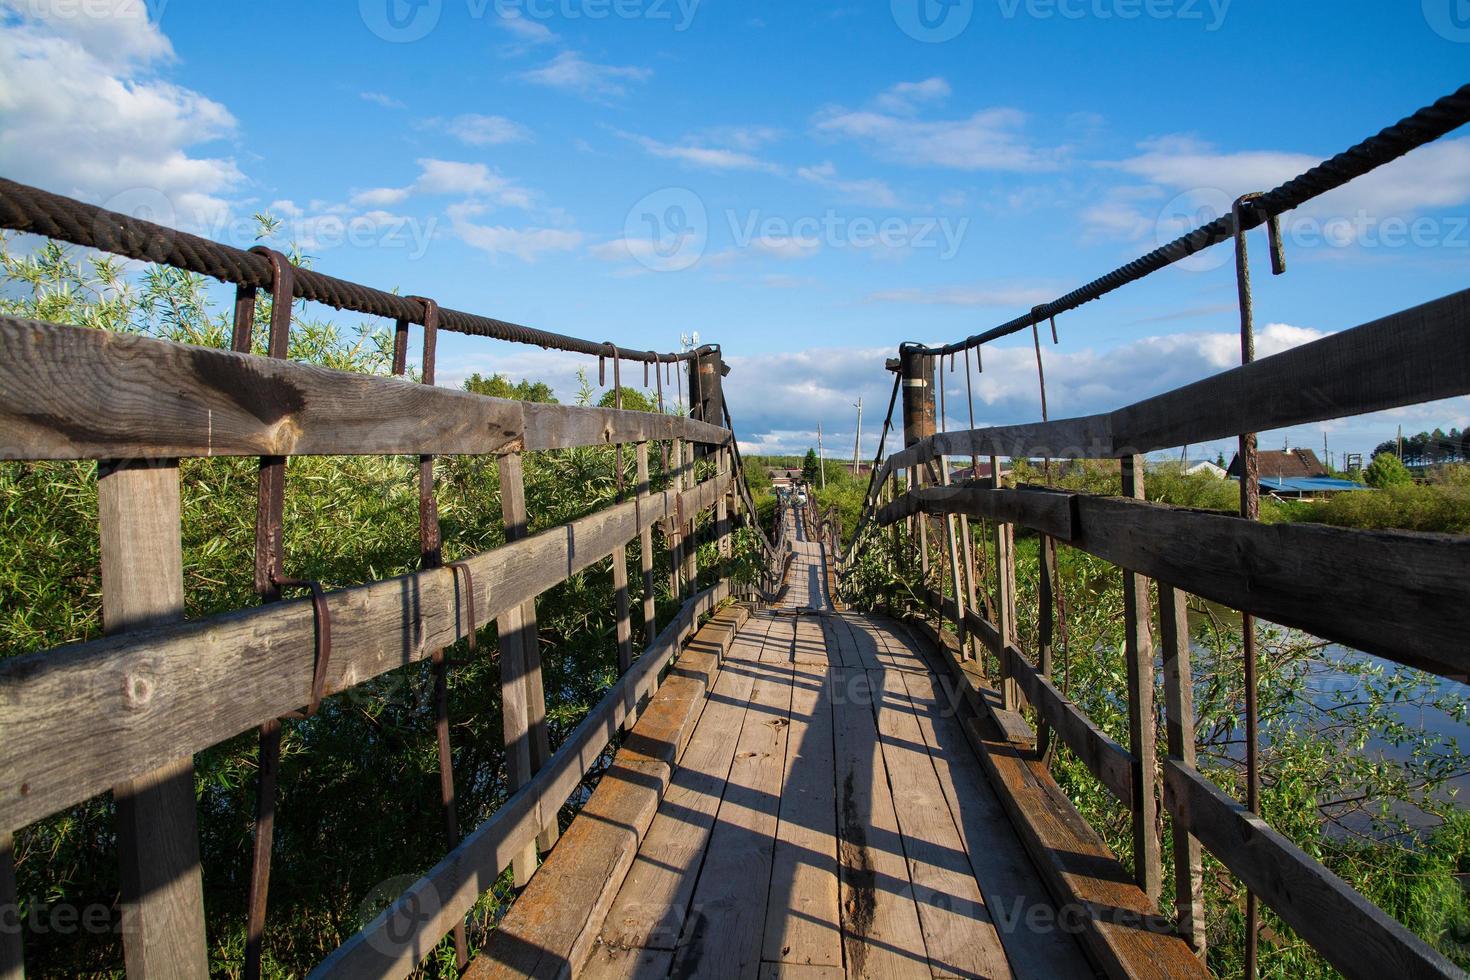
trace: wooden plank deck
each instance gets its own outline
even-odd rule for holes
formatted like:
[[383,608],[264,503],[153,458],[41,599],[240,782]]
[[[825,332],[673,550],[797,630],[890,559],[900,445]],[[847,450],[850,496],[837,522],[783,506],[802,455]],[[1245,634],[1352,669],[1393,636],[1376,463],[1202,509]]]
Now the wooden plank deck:
[[791,586],[781,607],[754,612],[732,644],[663,801],[601,927],[598,942],[581,977],[1090,977],[1096,974],[1073,936],[1058,930],[1034,934],[1023,925],[1034,908],[1055,910],[938,684],[900,625],[861,614],[833,612],[821,546],[792,529],[796,552]]
[[[797,551],[792,584],[780,607],[754,610],[729,643],[647,830],[617,864],[553,851],[541,875],[558,862],[624,868],[590,894],[539,900],[535,910],[512,909],[510,919],[553,921],[562,905],[597,909],[585,928],[596,940],[564,957],[542,957],[547,976],[666,978],[703,977],[1081,977],[1100,975],[1074,928],[1070,929],[1010,819],[968,734],[960,695],[931,671],[925,639],[898,621],[833,609],[821,546],[791,529]],[[521,944],[540,945],[544,929],[524,932]],[[517,970],[491,970],[478,975],[509,975]]]

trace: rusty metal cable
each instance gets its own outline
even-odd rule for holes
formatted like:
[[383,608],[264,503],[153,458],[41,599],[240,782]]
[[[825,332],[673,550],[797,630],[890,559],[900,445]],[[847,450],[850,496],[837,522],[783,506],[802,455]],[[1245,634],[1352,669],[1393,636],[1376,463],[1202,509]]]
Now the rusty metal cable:
[[[165,264],[247,288],[270,288],[274,280],[270,258],[0,177],[0,228],[30,233],[147,262]],[[415,299],[304,269],[294,269],[293,296],[337,308],[421,325],[425,309]],[[594,356],[605,353],[606,345],[498,319],[444,308],[440,312],[440,329]],[[625,356],[635,360],[668,363],[690,360],[698,351],[658,354],[629,353]]]
[[[1233,214],[1224,214],[1192,232],[1122,266],[1049,303],[1042,304],[1029,313],[984,332],[945,346],[921,348],[927,355],[947,355],[1025,330],[1041,320],[1072,310],[1212,246],[1231,240],[1238,229],[1242,232],[1258,227],[1271,217],[1278,216],[1432,142],[1470,122],[1470,83],[1250,202],[1250,206],[1241,210],[1238,226]],[[1279,239],[1272,252],[1279,253]]]

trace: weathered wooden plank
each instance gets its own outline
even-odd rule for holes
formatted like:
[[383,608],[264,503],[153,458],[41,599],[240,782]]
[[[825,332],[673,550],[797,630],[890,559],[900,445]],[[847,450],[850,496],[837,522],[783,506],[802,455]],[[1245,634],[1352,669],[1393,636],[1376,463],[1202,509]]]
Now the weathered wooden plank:
[[720,612],[694,635],[679,662],[681,669],[669,673],[569,830],[498,926],[466,975],[475,978],[519,976],[550,977],[574,974],[590,956],[604,918],[658,808],[680,750],[698,718],[710,680],[716,676],[721,652],[732,637]]
[[728,582],[722,581],[684,604],[656,641],[589,713],[531,782],[520,789],[457,847],[391,905],[311,972],[313,977],[403,976],[409,973],[496,880],[501,872],[556,814],[617,732],[625,713],[625,687],[633,687],[639,700],[657,689],[661,671],[703,617],[728,596]]
[[903,496],[878,511],[876,520],[885,527],[914,513],[942,514],[947,513],[982,517],[1002,523],[1022,524],[1062,540],[1070,540],[1073,533],[1074,516],[1072,506],[1073,494],[1037,488],[999,489],[957,486],[921,489]]
[[[1157,904],[1162,892],[1162,868],[1161,843],[1157,829],[1158,821],[1155,713],[1154,706],[1155,680],[1154,652],[1151,631],[1150,589],[1148,580],[1133,570],[1124,567],[1123,576],[1125,644],[1130,748],[1133,792],[1129,805],[1132,819],[1134,878],[1152,903]],[[1144,472],[1142,456],[1128,456],[1121,460],[1123,496],[1140,501],[1144,498]]]
[[937,434],[889,457],[880,476],[946,455],[998,455],[1016,458],[1116,458],[1261,431],[1396,408],[1470,393],[1470,350],[1461,342],[1470,320],[1469,289],[1314,341],[1109,413],[1071,419]]
[[[508,609],[497,618],[497,629],[500,645],[500,676],[503,736],[508,775],[513,790],[526,785],[544,762],[533,749],[533,715],[539,715],[544,729],[544,697],[539,680],[539,656],[534,597],[518,606]],[[524,539],[528,532],[522,461],[518,452],[501,455],[498,461],[501,504],[505,539],[508,544]],[[514,879],[517,887],[524,887],[538,866],[536,849],[533,843],[514,862]],[[529,674],[534,659],[538,678],[535,688],[541,695],[541,704],[534,706]]]
[[[981,760],[994,790],[1057,905],[1025,909],[1026,916],[1036,916],[1034,928],[1059,930],[1080,940],[1107,976],[1120,980],[1155,978],[1162,980],[1209,976],[1204,966],[1172,931],[1172,923],[1156,915],[1150,901],[1053,780],[1044,763],[1037,755],[1024,719],[997,706],[988,693],[973,686],[980,678],[969,673],[952,637],[946,634],[944,643],[929,646],[948,674],[943,683],[960,685],[956,694],[971,704],[981,704],[986,713],[979,718],[967,718],[962,726]],[[928,636],[929,625],[920,621],[913,626]]]
[[[931,973],[882,753],[873,710],[868,700],[854,698],[834,711],[834,744],[839,842],[839,858],[845,962],[850,977],[929,977]],[[863,685],[854,684],[851,670],[834,668],[830,672],[833,689],[851,693],[870,683],[865,675]]]
[[[1196,767],[1196,755],[1190,635],[1185,594],[1159,581],[1160,639],[1162,666],[1165,682],[1165,715],[1168,755],[1191,769]],[[1203,889],[1203,861],[1199,839],[1176,824],[1172,836],[1174,863],[1176,920],[1179,933],[1201,959],[1205,955],[1207,938]]]
[[[1398,531],[1367,531],[1308,524],[1261,524],[1233,516],[1138,501],[1078,494],[1073,501],[1077,520],[1071,545],[1150,578],[1171,582],[1176,588],[1369,653],[1454,678],[1470,677],[1470,578],[1462,573],[1470,563],[1470,537]],[[1373,568],[1373,576],[1344,576],[1342,568]],[[960,488],[958,495],[978,492]]]
[[[310,699],[316,634],[310,601],[302,600],[252,608],[192,623],[156,627],[0,661],[0,818],[0,826],[16,828],[191,753],[196,752],[300,707]],[[335,648],[327,679],[327,692],[337,692],[425,657],[463,637],[469,617],[459,603],[466,597],[451,569],[435,569],[329,594]],[[629,541],[645,525],[676,512],[675,494],[662,492],[640,507],[633,500],[467,560],[474,576],[476,621],[494,619],[610,554],[616,543]],[[685,509],[707,509],[723,488],[715,478],[686,496]],[[90,746],[86,754],[73,751],[78,743]]]
[[937,686],[932,675],[912,673],[902,677],[941,786],[987,908],[999,932],[1011,970],[1021,977],[1083,977],[1093,972],[1074,937],[1063,929],[1031,929],[1025,922],[1030,909],[1051,907],[1051,900],[960,727],[955,704]]
[[729,431],[679,416],[503,400],[391,378],[363,375],[110,331],[0,317],[0,458],[11,459],[85,459],[287,455],[439,455],[496,453],[511,448],[532,450],[633,442],[677,436],[697,442],[724,443]]
[[579,976],[585,980],[663,980],[668,976],[673,957],[672,951],[635,948],[624,949],[599,945]]
[[[699,869],[729,773],[754,680],[752,672],[736,667],[721,670],[717,680],[638,855],[623,881],[602,925],[602,943],[615,948],[642,948],[675,949],[683,927]],[[751,623],[757,631],[770,624]]]
[[1249,810],[1222,792],[1207,777],[1171,758],[1164,762],[1166,804],[1178,823],[1198,837],[1205,847],[1338,970],[1348,977],[1452,978],[1465,976],[1454,964],[1368,900]]
[[657,634],[652,522],[644,523],[641,519],[642,510],[648,506],[651,490],[648,441],[639,442],[636,451],[637,507],[639,515],[640,567],[643,589],[644,644],[650,644]]
[[693,900],[689,917],[675,955],[674,971],[682,976],[739,977],[750,975],[759,966],[785,758],[791,699],[791,665],[752,664],[741,668],[755,673],[755,682]]
[[[208,967],[192,754],[184,754],[115,786],[121,887],[126,919],[123,932],[126,967],[129,977],[208,977]],[[104,630],[110,635],[182,620],[184,607],[179,474],[176,462],[103,464],[97,485]]]
[[999,936],[970,867],[967,851],[953,820],[910,701],[902,672],[882,672],[874,685],[878,734],[889,784],[897,802],[896,813],[931,968],[935,976],[1011,977],[1011,973]]
[[840,968],[843,963],[837,866],[836,804],[833,780],[833,714],[835,702],[825,667],[799,664],[793,668],[790,725],[764,936],[763,960],[769,963],[812,965]]

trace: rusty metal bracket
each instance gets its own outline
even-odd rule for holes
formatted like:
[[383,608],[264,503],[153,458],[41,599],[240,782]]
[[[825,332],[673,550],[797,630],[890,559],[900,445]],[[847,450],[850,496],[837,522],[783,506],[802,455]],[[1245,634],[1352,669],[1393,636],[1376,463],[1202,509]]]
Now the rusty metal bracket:
[[317,580],[279,579],[273,581],[278,590],[297,588],[310,590],[314,616],[316,649],[310,699],[306,707],[300,711],[287,713],[283,718],[299,720],[309,719],[316,714],[325,695],[327,676],[332,650],[332,619],[324,588]]

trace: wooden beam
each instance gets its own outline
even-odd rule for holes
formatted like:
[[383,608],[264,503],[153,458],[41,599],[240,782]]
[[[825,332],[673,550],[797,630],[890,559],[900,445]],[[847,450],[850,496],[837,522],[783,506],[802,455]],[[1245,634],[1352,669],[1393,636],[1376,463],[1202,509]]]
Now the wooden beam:
[[636,702],[656,692],[662,671],[702,617],[728,597],[728,582],[722,581],[684,604],[677,616],[662,630],[657,641],[603,697],[532,782],[521,788],[456,848],[386,909],[324,961],[310,974],[314,978],[403,976],[409,974],[494,883],[503,869],[558,811],[598,759],[624,719],[629,688]]
[[907,468],[941,455],[1001,455],[1016,458],[1116,458],[1267,430],[1407,406],[1470,393],[1470,349],[1462,340],[1470,326],[1470,289],[1329,336],[1108,413],[1072,419],[937,434],[889,457],[884,467]]
[[[1153,904],[1159,902],[1162,886],[1161,844],[1157,830],[1156,767],[1156,747],[1154,701],[1154,653],[1150,627],[1151,618],[1148,579],[1125,567],[1122,571],[1123,579],[1126,659],[1128,691],[1129,745],[1133,766],[1133,793],[1129,808],[1132,816],[1134,878]],[[1144,494],[1143,460],[1141,456],[1128,456],[1121,459],[1123,496],[1142,501]]]
[[[1398,531],[1368,531],[1309,524],[1260,524],[1222,513],[1191,510],[1140,501],[1072,494],[1075,524],[1069,545],[1184,591],[1388,659],[1456,679],[1470,677],[1470,582],[1463,572],[1470,564],[1470,537]],[[1025,494],[1016,522],[1045,531],[1053,523]],[[1374,576],[1343,576],[1343,568],[1375,568]],[[989,491],[955,488],[956,501]]]
[[[533,716],[539,713],[544,723],[544,699],[538,710],[533,704],[529,675],[533,658],[539,674],[539,651],[536,633],[535,602],[532,598],[502,613],[497,620],[500,654],[501,704],[505,753],[510,784],[515,790],[528,784],[538,768],[533,751]],[[502,455],[498,460],[501,505],[507,545],[527,537],[527,520],[522,459],[518,453]],[[513,860],[515,887],[524,887],[537,868],[535,844],[531,843]]]
[[677,436],[696,442],[724,443],[728,430],[679,416],[503,400],[386,377],[364,375],[109,331],[0,316],[0,459],[83,459],[301,455],[443,455],[496,453],[512,448],[535,450],[634,442]]
[[[1196,767],[1196,755],[1190,635],[1185,594],[1159,581],[1160,641],[1165,687],[1165,711],[1168,755],[1190,769]],[[1203,888],[1203,861],[1199,840],[1176,823],[1172,836],[1174,863],[1176,920],[1179,933],[1199,957],[1205,957],[1207,937]]]
[[645,524],[641,519],[642,510],[649,506],[651,490],[649,456],[649,444],[645,441],[638,444],[636,452],[637,498],[635,505],[640,515],[640,567],[643,585],[643,610],[645,645],[651,645],[657,635],[652,522]]
[[[1133,797],[1133,758],[1129,751],[1099,729],[1086,714],[1033,665],[1013,642],[1000,646],[997,628],[973,610],[967,610],[965,615],[970,631],[999,656],[1019,688],[1022,698],[1046,721],[1098,779],[1125,805],[1130,805]],[[942,609],[944,617],[953,622],[956,614],[954,602],[945,599]],[[941,598],[937,592],[930,590],[926,593],[931,607]]]
[[[190,623],[163,626],[0,660],[0,827],[15,829],[102,792],[120,781],[141,776],[187,753],[195,753],[297,708],[310,699],[315,646],[314,619],[310,600],[295,600],[242,610]],[[327,693],[338,692],[420,659],[463,638],[468,618],[453,569],[435,569],[328,594],[334,629],[334,651],[327,679]],[[607,556],[654,522],[677,513],[676,494],[666,490],[640,505],[633,500],[468,559],[475,586],[475,616],[482,622],[500,616]],[[717,476],[684,496],[684,510],[707,510],[725,487]]]
[[1198,837],[1205,847],[1337,970],[1350,978],[1457,978],[1465,975],[1445,957],[1239,803],[1227,796],[1205,776],[1174,759],[1164,761],[1165,802],[1177,823]]
[[961,486],[923,489],[906,494],[878,511],[877,521],[885,526],[914,513],[955,513],[985,518],[1002,523],[1020,523],[1061,540],[1070,540],[1074,533],[1075,519],[1072,501],[1076,494],[1039,488],[997,489]]
[[[209,977],[192,753],[183,753],[148,771],[115,784],[125,963],[129,978],[168,977]],[[170,461],[157,463],[123,462],[99,467],[98,507],[104,631],[111,635],[183,619],[184,605],[178,463]],[[146,685],[136,685],[124,695],[146,709],[154,694]],[[190,670],[189,659],[182,659],[173,666]],[[173,710],[169,705],[156,704],[155,711]]]

